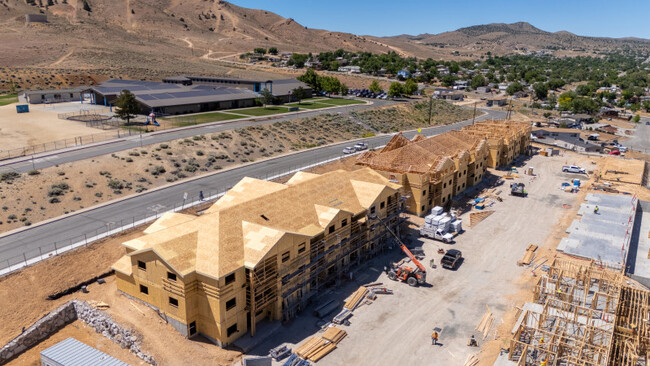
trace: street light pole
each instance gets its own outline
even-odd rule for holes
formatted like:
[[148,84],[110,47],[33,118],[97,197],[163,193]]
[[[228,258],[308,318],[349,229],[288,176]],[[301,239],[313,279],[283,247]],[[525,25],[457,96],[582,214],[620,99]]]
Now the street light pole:
[[476,110],[477,106],[477,102],[475,102],[474,105],[473,115],[472,122],[472,126],[475,122]]
[[430,96],[429,111],[428,125],[431,125],[432,111],[432,106],[433,94]]

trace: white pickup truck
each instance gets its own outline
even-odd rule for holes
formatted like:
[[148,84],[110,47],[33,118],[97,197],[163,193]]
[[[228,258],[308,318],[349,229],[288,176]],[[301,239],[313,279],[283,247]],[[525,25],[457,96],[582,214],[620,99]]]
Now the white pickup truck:
[[563,166],[562,169],[563,172],[574,173],[579,173],[586,174],[586,173],[585,169],[578,166],[572,165],[568,166]]
[[420,235],[426,237],[446,243],[452,243],[454,235],[448,232],[446,232],[440,229],[436,229],[426,226],[420,227]]

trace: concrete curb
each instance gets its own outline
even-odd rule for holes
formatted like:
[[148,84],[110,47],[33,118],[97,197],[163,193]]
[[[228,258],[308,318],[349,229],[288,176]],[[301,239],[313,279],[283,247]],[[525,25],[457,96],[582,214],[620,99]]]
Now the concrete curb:
[[125,138],[119,138],[117,139],[109,140],[80,146],[72,147],[65,149],[54,150],[38,154],[21,156],[13,159],[23,159],[21,160],[12,161],[6,160],[2,160],[3,164],[0,164],[0,167],[11,165],[24,162],[28,162],[34,159],[39,159],[55,155],[62,154],[70,152],[79,151],[86,149],[100,146],[109,145],[115,143],[122,142],[128,140]]

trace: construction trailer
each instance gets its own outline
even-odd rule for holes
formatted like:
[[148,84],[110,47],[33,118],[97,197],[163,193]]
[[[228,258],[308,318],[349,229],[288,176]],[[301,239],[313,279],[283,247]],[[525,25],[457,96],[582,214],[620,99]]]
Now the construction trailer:
[[264,320],[276,321],[293,319],[309,304],[311,299],[325,288],[336,286],[361,262],[378,255],[392,240],[384,225],[395,231],[401,220],[402,203],[399,185],[390,182],[377,172],[367,168],[353,171],[335,171],[321,175],[299,172],[284,184],[245,177],[200,216],[167,212],[146,229],[143,236],[123,243],[127,252],[115,265],[117,289],[153,307],[184,336],[191,337],[200,334],[222,346],[228,345],[245,334],[255,335],[256,324]]
[[537,366],[545,363],[549,366],[636,366],[647,365],[650,360],[650,339],[649,328],[650,290],[624,276],[619,270],[613,270],[602,263],[557,259],[549,267],[548,273],[541,276],[534,291],[534,302],[525,304],[513,331],[513,336],[510,342],[508,358],[519,366]]

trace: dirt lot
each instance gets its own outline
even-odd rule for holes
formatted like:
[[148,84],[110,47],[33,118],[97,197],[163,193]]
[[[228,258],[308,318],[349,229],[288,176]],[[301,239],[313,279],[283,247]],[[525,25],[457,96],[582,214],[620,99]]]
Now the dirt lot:
[[12,104],[4,106],[0,106],[0,150],[11,150],[68,138],[100,133],[102,130],[86,127],[85,123],[73,121],[58,119],[56,110],[49,111],[30,108],[30,112],[25,114],[17,114],[15,104]]
[[[457,237],[452,245],[420,238],[412,230],[408,245],[412,248],[421,246],[427,257],[422,261],[427,267],[431,258],[438,264],[441,256],[436,249],[457,248],[463,252],[465,260],[455,272],[439,268],[428,270],[427,282],[432,285],[413,289],[405,284],[389,281],[381,269],[390,262],[404,257],[396,247],[389,255],[376,259],[372,265],[364,266],[354,273],[354,281],[332,291],[326,298],[343,300],[361,284],[378,281],[394,291],[395,295],[379,295],[376,301],[355,311],[349,327],[344,327],[348,334],[335,351],[318,363],[325,365],[364,364],[432,364],[424,360],[435,360],[434,365],[462,365],[468,355],[480,351],[465,346],[488,305],[495,317],[495,323],[486,340],[477,334],[481,347],[481,365],[491,365],[496,357],[503,337],[508,335],[514,320],[515,308],[530,298],[530,287],[535,281],[530,268],[516,266],[516,262],[523,257],[526,246],[532,243],[539,245],[536,262],[543,257],[552,258],[554,249],[564,232],[563,228],[569,225],[580,200],[586,193],[586,189],[576,195],[559,190],[560,184],[574,176],[560,172],[567,160],[587,166],[591,159],[575,154],[568,154],[551,158],[536,156],[522,166],[534,166],[537,176],[533,177],[524,175],[514,180],[526,183],[529,196],[525,198],[509,196],[507,185],[500,186],[502,201],[487,209],[496,212],[473,228],[467,228],[469,221],[466,213],[462,217],[466,232]],[[310,315],[312,308],[307,308],[302,317],[290,325],[282,327],[253,349],[252,354],[261,354],[283,342],[295,345],[317,331],[318,319]],[[431,346],[430,334],[435,327],[441,327],[440,346]]]
[[[278,122],[171,141],[167,143],[159,144],[48,168],[36,172],[19,175],[0,175],[0,232],[4,232],[132,194],[217,170],[294,151],[367,136],[377,132],[346,114],[324,114],[319,116]],[[383,108],[379,111],[370,110],[355,114],[354,118],[374,124],[381,130],[391,130],[404,127],[408,129],[423,125],[420,108],[408,104],[393,108]],[[444,104],[438,107],[439,123],[453,123],[466,117],[464,109],[456,115],[457,107]]]

